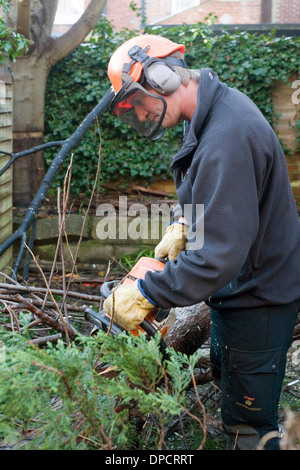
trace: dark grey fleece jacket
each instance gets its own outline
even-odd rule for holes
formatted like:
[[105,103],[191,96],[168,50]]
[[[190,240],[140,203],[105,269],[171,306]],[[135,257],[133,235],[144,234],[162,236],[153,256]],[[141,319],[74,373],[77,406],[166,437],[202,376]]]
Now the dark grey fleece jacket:
[[[279,143],[273,131],[259,110],[248,97],[220,82],[216,74],[208,69],[202,69],[198,91],[198,104],[185,136],[183,146],[172,162],[177,193],[180,205],[185,213],[185,205],[192,204],[191,228],[197,235],[197,228],[201,230],[204,215],[204,242],[202,247],[187,250],[181,253],[176,260],[167,263],[163,272],[148,272],[142,284],[144,291],[159,307],[186,306],[205,301],[214,308],[239,308],[288,303],[300,297],[300,229],[298,215],[288,177],[286,161]],[[196,207],[200,204],[204,204],[204,213],[197,216]]]

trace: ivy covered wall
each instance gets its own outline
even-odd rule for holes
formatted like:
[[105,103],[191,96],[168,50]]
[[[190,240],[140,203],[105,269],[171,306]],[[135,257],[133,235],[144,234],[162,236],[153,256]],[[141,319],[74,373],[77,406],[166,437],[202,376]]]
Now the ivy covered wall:
[[[299,120],[298,116],[300,96],[296,89],[300,87],[299,77],[300,63],[300,37],[276,37],[274,31],[267,34],[255,35],[242,31],[229,32],[225,30],[216,36],[208,24],[199,23],[194,25],[183,25],[170,28],[161,27],[145,31],[165,36],[172,40],[186,44],[186,61],[191,68],[211,67],[227,85],[237,88],[249,96],[257,105],[274,128],[278,125],[278,109],[274,109],[274,88],[279,83],[283,84],[285,105],[293,106],[295,119],[287,123],[298,142],[291,147],[289,141],[281,141],[293,172],[294,189],[300,180],[299,155]],[[144,185],[154,183],[157,178],[167,180],[172,177],[169,167],[173,155],[180,148],[183,129],[182,126],[167,131],[162,139],[156,142],[151,142],[139,137],[136,132],[124,125],[118,120],[105,113],[86,136],[74,153],[71,190],[74,195],[88,195],[92,187],[97,167],[99,150],[101,146],[101,169],[99,191],[104,190],[103,183],[117,181],[136,182],[143,181]],[[56,65],[49,76],[46,96],[45,141],[60,140],[69,137],[85,116],[102,97],[110,85],[106,73],[108,62],[112,53],[125,40],[138,33],[134,31],[123,31],[116,33],[107,21],[102,20],[98,25],[89,43],[83,44],[67,58]],[[46,159],[49,165],[55,153],[55,149],[47,150]],[[65,173],[62,169],[56,180],[56,184],[62,184]],[[65,170],[69,162],[65,163]]]

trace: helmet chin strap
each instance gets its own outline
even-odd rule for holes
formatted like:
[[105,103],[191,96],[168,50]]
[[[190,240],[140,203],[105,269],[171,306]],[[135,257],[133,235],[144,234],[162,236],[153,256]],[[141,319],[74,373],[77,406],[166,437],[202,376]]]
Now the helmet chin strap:
[[[160,99],[163,103],[163,108],[160,119],[155,132],[154,127],[152,132],[146,133],[146,127],[144,132],[134,125],[131,114],[129,114],[126,122],[125,113],[121,119],[129,125],[136,129],[143,136],[153,141],[159,140],[164,134],[166,129],[162,125],[166,110],[167,105],[164,96],[173,93],[179,87],[181,82],[180,77],[174,66],[178,66],[188,68],[184,60],[171,57],[165,57],[161,58],[148,56],[147,51],[151,48],[148,46],[143,49],[139,46],[133,46],[128,50],[128,55],[132,60],[128,63],[123,63],[121,78],[122,78],[122,87],[116,95],[111,107],[111,113],[114,113],[113,109],[117,109],[118,103],[120,104],[122,100],[126,99],[126,93],[130,95],[134,90],[134,85],[138,91],[138,86],[145,93],[156,99]],[[142,64],[142,72],[139,80],[135,82],[130,74],[132,68],[137,62]],[[144,81],[147,82],[152,89],[158,92],[155,96],[147,89],[143,85]]]
[[[137,62],[140,62],[143,66],[143,73],[146,78],[146,80],[151,86],[151,81],[147,75],[148,66],[154,63],[163,63],[172,70],[174,71],[174,65],[176,65],[184,68],[188,68],[186,62],[182,59],[173,58],[169,57],[165,58],[157,58],[149,56],[146,52],[150,49],[150,45],[143,49],[139,46],[133,46],[128,52],[129,57],[133,60],[128,64],[124,64],[123,72],[128,75],[132,66]],[[149,140],[156,141],[163,137],[166,129],[162,127],[160,132],[155,136],[154,136]]]
[[162,127],[160,133],[158,135],[151,138],[149,139],[152,141],[156,141],[163,137],[164,134],[166,129]]

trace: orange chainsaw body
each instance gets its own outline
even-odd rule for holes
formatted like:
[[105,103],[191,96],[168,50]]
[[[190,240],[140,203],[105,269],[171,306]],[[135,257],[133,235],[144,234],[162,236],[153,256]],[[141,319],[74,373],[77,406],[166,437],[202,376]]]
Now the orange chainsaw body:
[[[139,260],[122,281],[110,281],[103,284],[100,290],[103,297],[107,298],[120,283],[126,285],[134,283],[138,279],[144,279],[147,272],[152,271],[163,271],[165,263],[156,259],[145,257],[139,258]],[[153,307],[141,324],[138,328],[130,332],[131,335],[138,336],[140,332],[146,333],[150,337],[159,332],[161,336],[160,346],[164,350],[166,346],[164,339],[170,327],[170,323],[167,319],[169,312],[169,310]],[[110,331],[113,335],[117,335],[123,332],[124,328],[119,325],[115,322],[111,322],[111,317],[103,310],[97,313],[92,308],[87,308],[85,311],[85,318],[95,324],[97,328],[106,332]]]
[[[134,283],[138,279],[144,279],[147,272],[150,271],[163,271],[165,264],[161,261],[152,258],[146,257],[141,257],[122,282],[125,285]],[[152,311],[147,315],[145,319],[155,327],[160,333],[163,338],[166,336],[168,329],[164,321],[160,322],[156,320],[158,309],[154,307]],[[129,332],[135,336],[138,336],[139,332],[144,330],[140,326],[135,330]]]

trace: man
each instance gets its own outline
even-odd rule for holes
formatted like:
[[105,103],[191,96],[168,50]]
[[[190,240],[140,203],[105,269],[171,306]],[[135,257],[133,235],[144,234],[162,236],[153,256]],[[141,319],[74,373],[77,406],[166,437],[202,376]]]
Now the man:
[[[108,74],[116,94],[111,104],[111,113],[132,126],[146,137],[154,139],[162,135],[161,128],[175,127],[181,120],[188,123],[182,147],[173,159],[172,166],[180,208],[155,252],[155,256],[170,258],[163,272],[148,272],[144,281],[140,280],[132,286],[121,286],[104,302],[104,308],[119,324],[133,331],[155,305],[164,308],[192,305],[204,300],[211,308],[211,357],[214,377],[219,380],[222,393],[222,418],[224,428],[237,449],[255,449],[262,436],[278,430],[278,404],[285,371],[286,357],[300,305],[300,233],[298,216],[288,178],[285,158],[273,131],[253,102],[244,95],[220,82],[216,74],[207,68],[198,71],[189,70],[184,61],[184,46],[158,36],[144,35],[128,40],[113,54],[108,67]],[[278,437],[269,440],[266,448],[279,449]],[[204,228],[204,243],[199,241]],[[184,207],[193,207],[187,212]]]

